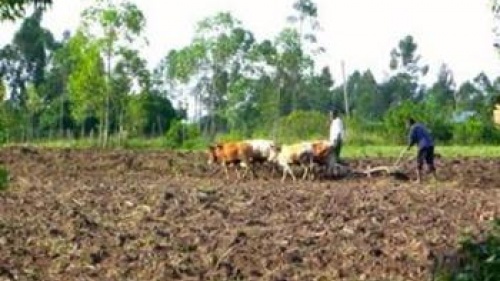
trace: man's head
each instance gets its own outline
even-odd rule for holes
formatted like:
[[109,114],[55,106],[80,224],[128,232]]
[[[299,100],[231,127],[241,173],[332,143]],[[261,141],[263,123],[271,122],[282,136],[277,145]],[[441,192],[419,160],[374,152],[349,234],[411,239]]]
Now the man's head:
[[415,120],[411,117],[407,119],[406,123],[406,127],[409,128],[413,125],[415,124]]
[[218,163],[220,158],[220,154],[222,149],[222,144],[217,143],[217,144],[208,146],[207,157],[208,155],[208,162],[207,160],[208,165],[211,165],[215,163]]
[[330,112],[330,118],[333,119],[337,118],[339,115],[339,113],[337,109],[335,108],[333,108]]

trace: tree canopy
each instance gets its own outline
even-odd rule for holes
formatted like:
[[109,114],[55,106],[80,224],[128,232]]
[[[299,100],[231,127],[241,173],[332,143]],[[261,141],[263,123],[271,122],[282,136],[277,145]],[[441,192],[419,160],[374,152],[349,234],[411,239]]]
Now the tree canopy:
[[[174,138],[169,144],[179,144],[179,136],[191,136],[208,140],[226,136],[233,138],[262,137],[277,138],[301,136],[301,132],[307,132],[308,137],[326,135],[325,119],[332,107],[344,109],[344,95],[348,95],[348,127],[362,133],[360,139],[367,140],[363,134],[377,131],[383,138],[401,142],[402,125],[399,119],[413,114],[429,123],[442,141],[469,141],[467,134],[476,136],[479,141],[495,141],[498,134],[491,121],[492,111],[500,93],[500,77],[488,77],[484,72],[458,84],[455,80],[452,67],[445,63],[435,67],[427,64],[418,43],[418,38],[410,34],[401,37],[387,53],[386,78],[378,81],[371,69],[356,69],[347,74],[345,83],[333,80],[332,73],[337,66],[319,65],[318,56],[326,51],[320,40],[321,25],[318,16],[322,12],[313,0],[297,0],[291,3],[289,16],[282,20],[287,26],[269,38],[256,38],[253,32],[231,13],[221,11],[199,20],[192,40],[184,46],[167,50],[158,64],[150,68],[139,50],[149,43],[144,33],[148,20],[136,4],[128,1],[95,0],[81,15],[78,30],[64,33],[62,40],[56,40],[51,31],[43,27],[44,9],[51,1],[5,1],[0,4],[1,19],[23,18],[22,23],[11,41],[0,49],[0,94],[5,100],[0,106],[0,120],[10,139],[46,138],[56,136],[94,138],[105,146],[109,137],[125,135],[134,137],[167,136]],[[456,124],[457,116],[474,116],[470,124],[463,120]],[[35,7],[29,15],[23,15],[29,5]],[[500,9],[494,4],[493,13],[498,17]],[[439,114],[426,115],[421,112],[439,111]],[[468,130],[478,130],[473,135]]]

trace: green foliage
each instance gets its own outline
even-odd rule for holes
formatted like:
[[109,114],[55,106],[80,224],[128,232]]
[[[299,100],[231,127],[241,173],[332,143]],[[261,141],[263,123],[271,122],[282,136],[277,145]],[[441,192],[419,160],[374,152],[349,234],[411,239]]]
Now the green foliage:
[[69,99],[71,102],[71,112],[74,119],[79,123],[83,123],[85,119],[93,114],[102,118],[105,110],[104,95],[106,87],[103,62],[100,55],[100,51],[97,45],[91,41],[82,33],[78,33],[72,38],[69,43],[71,54],[70,58],[74,61],[75,67],[70,76],[68,82]]
[[247,137],[242,133],[235,130],[229,133],[224,134],[220,134],[216,136],[215,141],[216,142],[236,141],[247,139]]
[[5,167],[1,166],[0,167],[0,191],[3,191],[7,189],[8,188],[9,180],[9,175],[8,171]]
[[384,123],[385,127],[386,135],[391,142],[401,144],[405,143],[406,139],[407,131],[406,125],[406,121],[410,116],[416,120],[422,121],[425,116],[425,113],[422,106],[419,106],[412,102],[407,101],[396,107],[390,108],[384,117]]
[[154,135],[155,132],[159,135],[163,135],[168,129],[173,120],[177,119],[179,114],[176,112],[171,103],[167,98],[151,93],[141,93],[141,94],[128,97],[125,121],[126,127],[130,134],[133,136]]
[[346,143],[353,146],[361,145],[361,146],[382,144],[387,142],[384,132],[385,130],[384,123],[380,122],[369,121],[355,116],[350,118],[346,118],[344,121],[346,128]]
[[10,99],[22,106],[24,106],[26,99],[26,84],[31,81],[38,90],[46,80],[46,75],[49,57],[53,52],[57,45],[50,31],[42,27],[42,10],[37,9],[28,17],[24,19],[19,29],[15,32],[14,37],[11,43],[0,49],[0,60],[2,61],[0,69],[0,75],[8,81],[10,92]]
[[35,5],[40,8],[43,8],[52,4],[53,0],[11,0],[7,1],[0,1],[0,21],[5,20],[13,20],[24,17],[25,12],[27,6],[31,5]]
[[481,143],[484,144],[496,144],[500,143],[500,130],[493,125],[490,120],[485,121],[478,117],[473,117],[462,123],[454,124],[453,129],[453,139],[454,143],[468,145]]
[[277,139],[285,143],[303,140],[307,138],[312,139],[323,139],[327,138],[329,128],[328,115],[315,111],[303,111],[299,110],[293,112],[286,117],[280,118],[277,132]]
[[200,145],[200,143],[203,143],[198,125],[196,124],[186,124],[181,121],[175,121],[170,127],[165,136],[165,145],[169,148],[176,148],[193,149]]
[[460,244],[459,254],[463,256],[464,262],[455,266],[459,268],[447,268],[447,266],[440,268],[440,275],[438,280],[445,281],[472,281],[495,280],[500,280],[500,219],[493,220],[493,222],[489,232],[484,240],[480,242],[476,242],[470,237],[466,237]]
[[[38,9],[23,21],[12,42],[0,49],[0,97],[10,97],[2,107],[0,140],[24,141],[33,134],[40,137],[55,136],[54,132],[70,131],[70,135],[85,138],[99,127],[101,135],[109,136],[111,144],[123,145],[123,139],[112,135],[123,132],[133,139],[127,139],[125,145],[140,146],[151,143],[141,139],[159,137],[170,147],[194,147],[203,145],[206,139],[234,140],[255,137],[275,138],[287,142],[328,136],[327,112],[333,107],[344,108],[344,85],[336,84],[327,66],[317,72],[316,55],[325,52],[316,36],[320,26],[318,19],[319,8],[313,0],[294,0],[288,18],[288,25],[275,36],[258,41],[242,22],[226,11],[199,21],[195,35],[190,44],[169,52],[158,67],[151,72],[139,50],[148,40],[142,36],[147,20],[136,5],[129,1],[98,0],[81,14],[81,26],[74,35],[66,31],[62,40],[58,43],[49,31],[41,26],[43,11]],[[347,136],[346,145],[406,144],[405,118],[411,116],[427,125],[440,145],[451,143],[471,144],[500,142],[499,132],[490,122],[492,108],[500,88],[500,78],[493,79],[482,73],[456,87],[451,69],[443,64],[434,82],[430,88],[423,87],[422,77],[426,75],[429,66],[424,64],[414,37],[408,35],[397,42],[391,53],[390,76],[383,82],[378,82],[370,70],[356,70],[348,76],[346,87],[349,97],[350,118],[346,118]],[[477,117],[464,123],[451,124],[452,112],[476,111]],[[195,113],[196,124],[185,126],[173,121],[181,117],[184,112]],[[14,1],[0,4],[0,18],[7,6],[18,5],[20,12],[27,4],[41,1]],[[175,110],[171,99],[181,102],[192,101],[187,108]],[[498,16],[498,4],[493,12]]]
[[2,145],[6,143],[7,141],[7,137],[8,129],[7,124],[8,124],[5,119],[9,117],[4,113],[3,112],[0,116],[0,145]]
[[449,122],[451,117],[450,116],[446,109],[437,109],[437,105],[432,103],[416,103],[408,101],[398,106],[389,109],[384,117],[384,121],[386,136],[391,142],[396,143],[403,144],[407,142],[407,136],[408,130],[406,127],[406,120],[410,117],[414,118],[417,122],[421,122],[429,128],[435,140],[445,143],[451,140],[452,136],[452,128]]

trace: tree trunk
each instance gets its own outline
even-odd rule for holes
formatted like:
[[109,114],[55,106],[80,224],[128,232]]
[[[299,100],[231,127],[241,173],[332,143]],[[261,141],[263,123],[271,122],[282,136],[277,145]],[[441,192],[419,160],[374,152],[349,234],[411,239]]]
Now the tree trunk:
[[161,123],[161,118],[158,114],[157,116],[157,121],[159,133],[159,135],[160,137],[163,133],[163,127]]
[[[109,96],[109,92],[107,92],[106,95],[106,104],[104,122],[103,143],[103,147],[106,147],[107,145],[109,133],[109,102],[110,104]],[[109,91],[108,89],[107,91]]]
[[99,122],[99,129],[98,142],[99,146],[103,146],[103,142],[104,128],[104,122],[102,114],[101,115],[101,122]]
[[112,43],[110,42],[108,47],[107,60],[107,73],[106,94],[105,115],[105,125],[104,132],[103,147],[107,147],[109,133],[110,117],[109,111],[110,109],[110,104],[111,82],[111,61]]
[[30,117],[30,133],[29,138],[30,136],[29,140],[31,140],[31,141],[35,139],[34,134],[35,136],[35,130],[34,117],[34,113],[32,113]]
[[64,128],[64,91],[65,91],[63,87],[63,92],[61,96],[61,102],[60,115],[60,119],[59,128],[62,136],[62,133],[64,129],[63,126]]
[[84,124],[81,128],[80,138],[83,139],[85,138],[85,128]]
[[119,132],[118,143],[119,147],[121,145],[123,136],[124,136],[123,123],[123,118],[124,114],[122,109],[120,112],[119,121],[119,125],[118,123],[119,128]]

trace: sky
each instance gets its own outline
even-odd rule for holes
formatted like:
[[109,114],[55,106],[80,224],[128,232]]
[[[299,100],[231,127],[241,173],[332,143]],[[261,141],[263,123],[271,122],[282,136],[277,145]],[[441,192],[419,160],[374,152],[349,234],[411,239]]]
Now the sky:
[[[417,52],[423,56],[422,61],[430,65],[429,79],[433,81],[440,64],[445,63],[451,68],[458,83],[476,76],[479,72],[483,71],[492,77],[500,76],[500,57],[492,46],[494,42],[493,30],[493,17],[488,6],[489,0],[317,0],[319,20],[323,30],[318,35],[320,44],[325,47],[327,52],[317,61],[319,67],[329,66],[338,85],[342,82],[341,61],[345,61],[347,75],[355,70],[371,69],[379,82],[387,74],[391,49],[397,46],[399,40],[409,34],[413,35],[418,46]],[[252,31],[258,40],[274,38],[282,28],[287,25],[286,19],[292,12],[293,0],[185,0],[181,1],[163,0],[131,0],[136,3],[146,16],[147,24],[145,35],[149,41],[149,45],[141,50],[152,69],[172,49],[188,45],[192,39],[197,22],[220,11],[228,11],[241,21],[245,27]],[[57,38],[61,38],[64,30],[75,30],[79,24],[81,11],[93,1],[85,0],[54,0],[54,4],[45,17],[43,23]],[[0,47],[10,42],[15,31],[19,27],[20,21],[15,23],[2,22],[0,26]]]

